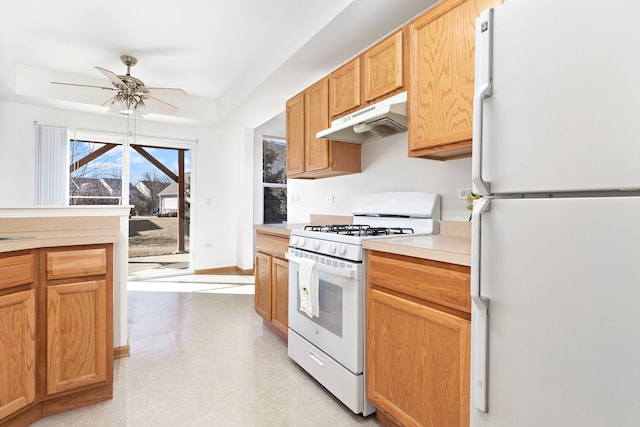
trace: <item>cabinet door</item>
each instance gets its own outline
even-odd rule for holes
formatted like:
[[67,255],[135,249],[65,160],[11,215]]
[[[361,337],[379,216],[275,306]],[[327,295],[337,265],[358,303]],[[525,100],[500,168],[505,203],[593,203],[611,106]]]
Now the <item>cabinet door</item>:
[[259,252],[255,252],[255,308],[256,312],[261,315],[265,320],[272,320],[271,299],[272,299],[271,292],[272,285],[271,282],[272,275],[271,268],[271,263],[272,257],[266,254]]
[[359,107],[361,102],[360,97],[360,58],[355,58],[334,72],[329,77],[329,113],[332,118],[342,113]]
[[403,87],[404,82],[403,75],[403,35],[402,30],[398,32],[366,51],[363,55],[363,83],[364,101],[368,102],[399,89]]
[[81,282],[48,286],[46,314],[47,328],[47,380],[46,389],[48,395],[71,390],[88,385],[107,381],[107,287],[105,279]]
[[0,369],[0,419],[5,417],[32,403],[35,399],[36,378],[35,351],[36,328],[35,297],[35,289],[0,296],[0,360],[2,365]]
[[469,426],[470,327],[470,321],[416,302],[373,289],[367,289],[367,398],[377,406],[404,425],[435,427]]
[[286,170],[288,176],[303,173],[304,171],[304,153],[305,142],[304,123],[305,119],[304,110],[304,95],[301,93],[287,101],[286,106]]
[[315,171],[329,168],[329,140],[321,139],[316,138],[316,133],[329,127],[328,100],[328,86],[326,78],[319,81],[310,87],[305,92],[304,102],[305,120],[305,171]]
[[272,262],[272,322],[278,329],[286,335],[288,334],[288,261],[273,257]]
[[411,155],[420,156],[457,149],[457,154],[470,155],[472,132],[472,110],[474,87],[475,36],[475,20],[483,10],[501,4],[503,0],[447,0],[424,14],[410,25],[410,72],[411,80],[409,94],[409,150]]

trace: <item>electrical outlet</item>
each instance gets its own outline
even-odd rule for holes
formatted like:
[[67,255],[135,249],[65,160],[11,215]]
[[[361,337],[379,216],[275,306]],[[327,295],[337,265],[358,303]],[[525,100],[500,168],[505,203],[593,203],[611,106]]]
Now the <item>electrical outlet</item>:
[[327,198],[327,203],[329,204],[333,204],[334,202],[334,195],[328,195]]
[[469,196],[471,195],[472,189],[470,188],[458,188],[457,191],[457,199],[460,200],[464,200]]

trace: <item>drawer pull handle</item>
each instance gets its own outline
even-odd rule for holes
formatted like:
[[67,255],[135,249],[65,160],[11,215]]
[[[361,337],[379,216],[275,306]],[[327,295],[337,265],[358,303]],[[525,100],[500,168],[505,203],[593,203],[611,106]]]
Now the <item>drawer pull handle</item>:
[[324,367],[324,362],[321,357],[320,357],[311,350],[309,350],[309,356],[311,360],[312,360],[317,364],[322,367]]

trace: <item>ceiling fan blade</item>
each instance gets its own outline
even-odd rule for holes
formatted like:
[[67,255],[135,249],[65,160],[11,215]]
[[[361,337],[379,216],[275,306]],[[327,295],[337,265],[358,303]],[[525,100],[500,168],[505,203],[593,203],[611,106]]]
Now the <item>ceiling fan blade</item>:
[[117,95],[112,96],[114,97],[109,98],[106,102],[102,104],[102,107],[110,107],[114,100]]
[[58,82],[51,82],[52,84],[65,85],[73,86],[86,87],[97,88],[105,90],[117,90],[112,87],[107,87],[91,85],[79,84],[70,83]]
[[148,106],[149,105],[150,105],[171,113],[178,111],[178,108],[172,105],[151,96],[146,96],[145,95],[144,100]]
[[187,96],[187,93],[183,89],[177,88],[161,88],[145,87],[143,90],[150,94],[155,95],[180,96]]
[[119,88],[121,87],[125,87],[126,88],[127,86],[116,74],[110,71],[100,67],[94,67],[105,76],[115,85]]

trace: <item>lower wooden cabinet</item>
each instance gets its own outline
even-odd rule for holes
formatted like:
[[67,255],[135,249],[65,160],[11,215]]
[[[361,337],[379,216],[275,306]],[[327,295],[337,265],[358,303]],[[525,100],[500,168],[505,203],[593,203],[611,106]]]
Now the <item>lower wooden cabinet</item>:
[[255,251],[255,311],[266,320],[271,320],[271,291],[272,287],[271,278],[272,256],[265,253]]
[[277,257],[272,258],[272,296],[271,300],[272,322],[284,335],[288,335],[288,261]]
[[36,394],[36,306],[35,289],[30,289],[10,293],[0,296],[0,420],[12,414],[34,402]]
[[29,250],[0,255],[0,310],[0,426],[27,426],[41,417],[112,398],[113,373],[113,249],[111,244]]
[[286,340],[288,333],[288,261],[283,257],[288,247],[288,238],[284,236],[279,236],[256,232],[255,273],[255,311],[263,317],[264,324],[272,328]]
[[107,360],[106,281],[101,280],[55,285],[47,287],[47,396],[107,381]]
[[[367,371],[367,397],[378,409],[378,419],[385,425],[448,427],[469,426],[470,334],[470,306],[456,296],[463,290],[469,292],[469,276],[468,267],[459,266],[376,252],[367,252],[367,333],[366,337]],[[455,296],[450,300],[447,296],[447,289]]]

